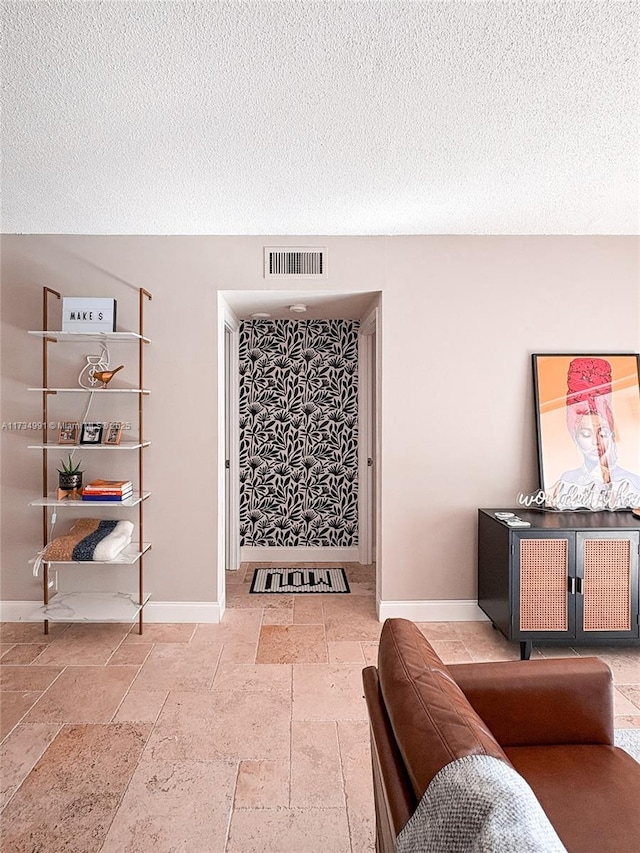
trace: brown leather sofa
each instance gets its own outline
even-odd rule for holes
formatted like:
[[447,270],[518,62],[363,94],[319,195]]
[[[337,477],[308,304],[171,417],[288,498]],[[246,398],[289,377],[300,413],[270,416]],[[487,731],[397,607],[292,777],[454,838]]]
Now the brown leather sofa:
[[380,641],[377,667],[363,669],[363,681],[370,722],[376,822],[376,851],[390,853],[396,849],[396,838],[414,811],[431,780],[445,765],[466,755],[487,754],[511,764],[528,783],[569,853],[637,853],[640,849],[640,765],[613,744],[613,686],[610,668],[597,658],[573,658],[444,665],[415,624],[403,619],[389,619],[384,623]]

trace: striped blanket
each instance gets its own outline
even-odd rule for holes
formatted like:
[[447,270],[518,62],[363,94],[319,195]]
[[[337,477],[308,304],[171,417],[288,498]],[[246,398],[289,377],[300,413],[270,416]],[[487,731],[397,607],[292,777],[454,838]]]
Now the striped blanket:
[[89,519],[78,519],[71,528],[68,534],[56,538],[47,544],[42,555],[42,560],[47,562],[68,561],[107,561],[115,559],[130,542],[133,531],[133,524],[129,521]]

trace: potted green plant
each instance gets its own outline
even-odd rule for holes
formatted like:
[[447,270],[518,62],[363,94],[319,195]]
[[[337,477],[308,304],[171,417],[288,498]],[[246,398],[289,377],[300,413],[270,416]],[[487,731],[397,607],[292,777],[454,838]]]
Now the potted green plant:
[[65,490],[81,489],[82,485],[83,472],[80,469],[81,462],[74,463],[71,455],[69,455],[66,461],[60,459],[62,467],[58,469],[59,477],[59,488]]

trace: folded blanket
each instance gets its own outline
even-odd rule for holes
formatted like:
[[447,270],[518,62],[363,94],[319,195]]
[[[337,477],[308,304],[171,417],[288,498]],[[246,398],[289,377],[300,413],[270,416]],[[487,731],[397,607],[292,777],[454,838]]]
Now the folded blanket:
[[52,562],[61,561],[107,561],[115,559],[130,542],[134,527],[130,521],[120,520],[79,519],[75,522],[68,534],[56,538],[48,543],[41,555],[42,561]]
[[516,853],[567,853],[530,786],[512,767],[499,759],[484,755],[472,755],[455,760],[446,766],[433,778],[414,813],[397,838],[396,853]]

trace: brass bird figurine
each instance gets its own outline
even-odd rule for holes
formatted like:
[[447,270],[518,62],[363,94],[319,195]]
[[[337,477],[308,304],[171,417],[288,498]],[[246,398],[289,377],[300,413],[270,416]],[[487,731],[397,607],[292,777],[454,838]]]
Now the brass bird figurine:
[[103,383],[103,387],[106,387],[116,373],[122,369],[123,369],[124,365],[121,365],[116,368],[112,370],[101,371],[97,371],[93,373],[93,378],[98,381]]

